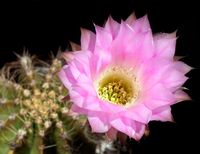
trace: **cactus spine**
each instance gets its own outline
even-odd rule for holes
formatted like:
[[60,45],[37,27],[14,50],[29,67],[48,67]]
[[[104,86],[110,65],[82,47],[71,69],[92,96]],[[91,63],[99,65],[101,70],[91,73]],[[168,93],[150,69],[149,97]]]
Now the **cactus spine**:
[[67,92],[57,77],[57,73],[62,66],[62,62],[57,58],[53,58],[51,65],[45,62],[29,56],[27,53],[22,56],[18,56],[19,60],[5,65],[1,70],[0,79],[0,154],[41,154],[48,153],[67,154],[72,153],[72,144],[74,139],[81,134],[83,129],[84,129],[85,119],[75,119],[69,115],[70,102],[62,99],[67,95]]

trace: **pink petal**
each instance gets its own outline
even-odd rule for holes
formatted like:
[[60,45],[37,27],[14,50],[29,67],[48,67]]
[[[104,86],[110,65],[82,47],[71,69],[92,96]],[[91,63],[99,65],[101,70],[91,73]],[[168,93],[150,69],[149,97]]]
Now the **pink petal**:
[[105,121],[106,120],[101,119],[103,118],[95,117],[88,117],[88,120],[90,125],[92,129],[92,132],[103,133],[108,131],[110,127]]
[[135,121],[131,120],[132,119],[123,118],[123,120],[122,118],[123,122],[125,125],[130,127],[134,129],[135,133],[134,136],[131,136],[136,140],[140,140],[141,138],[144,134],[146,126],[145,124]]
[[80,73],[81,75],[82,73],[86,74],[86,71],[84,66],[82,62],[78,61],[77,58],[73,60],[73,66],[74,64],[76,68]]
[[159,40],[162,39],[160,40],[165,39],[176,39],[177,38],[176,35],[177,31],[175,31],[171,33],[159,33],[154,35],[155,39],[155,40]]
[[[62,52],[62,57],[68,62],[73,60],[74,56],[76,53],[74,52],[64,52],[63,54]],[[75,52],[79,52],[81,51],[77,51]]]
[[136,21],[136,18],[135,13],[132,13],[126,20],[125,22],[132,27]]
[[109,16],[107,21],[106,22],[105,26],[105,30],[109,32],[112,36],[112,40],[113,38],[114,40],[117,35],[120,27],[120,24],[114,20],[113,19],[111,16]]
[[93,51],[95,46],[96,38],[95,34],[92,32],[88,30],[81,28],[81,46],[82,50],[88,50]]
[[106,101],[100,100],[100,104],[102,111],[107,112],[105,113],[113,114],[113,115],[117,114],[126,110],[126,108],[125,108],[120,105],[114,104]]
[[91,71],[89,67],[88,68],[89,64],[89,60],[91,56],[91,52],[87,51],[85,51],[80,54],[76,55],[76,58],[74,59],[75,63],[76,66],[79,71],[86,74],[88,77],[89,78],[91,79]]
[[174,69],[169,70],[168,72],[166,72],[167,74],[163,76],[163,82],[165,86],[166,87],[171,90],[174,91],[176,90],[184,84],[188,78],[189,77],[184,76],[183,73],[181,73],[178,71]]
[[117,118],[111,121],[112,128],[113,127],[117,130],[127,135],[132,138],[137,139],[135,140],[140,140],[144,133],[145,129],[145,125],[141,123],[137,122],[134,121],[126,118]]
[[94,53],[98,58],[97,64],[98,63],[100,69],[99,69],[100,71],[103,67],[104,69],[106,65],[107,68],[108,64],[110,64],[112,56],[110,51],[105,49],[103,49],[98,46],[96,46]]
[[70,65],[66,65],[63,69],[64,69],[65,75],[69,82],[70,80],[71,84],[73,84],[77,82],[76,79],[77,75],[78,77],[79,72],[77,70],[73,70],[72,72],[72,67],[73,69],[72,65],[68,66]]
[[146,90],[152,87],[156,84],[160,82],[160,83],[164,84],[166,88],[170,89],[172,91],[177,90],[188,78],[184,76],[184,72],[186,72],[190,69],[188,68],[186,68],[184,64],[175,62],[173,63],[168,60],[155,58],[154,60],[152,59],[141,64],[138,69],[137,75],[140,79],[141,84],[146,86],[142,86],[143,90]]
[[155,49],[154,48],[153,39],[152,32],[150,31],[148,31],[143,34],[143,39],[141,47],[140,46],[139,50],[142,60],[146,61],[148,59],[152,58],[154,54]]
[[71,81],[72,79],[72,83],[74,79],[75,81],[74,80],[74,84],[76,80],[77,83],[77,78],[79,77],[82,72],[79,71],[74,62],[76,61],[72,61],[70,64],[68,69],[66,69],[66,75],[69,79]]
[[154,55],[154,52],[153,39],[151,31],[146,32],[141,34],[142,33],[136,33],[130,26],[123,22],[122,21],[119,32],[116,38],[113,42],[112,44],[111,51],[113,56],[113,60],[117,62],[114,63],[118,64],[123,62],[124,64],[133,65],[138,64],[138,65],[142,62],[140,61],[145,61],[150,58]]
[[[130,137],[134,137],[135,133],[135,130],[129,125],[124,124],[123,120],[120,118],[116,119],[115,119],[110,122],[112,127],[113,127],[119,131],[124,133],[128,135]],[[130,124],[130,121],[129,122]]]
[[83,84],[82,83],[80,87],[80,85],[76,84],[74,84],[74,86],[73,84],[71,88],[74,92],[72,93],[78,93],[81,98],[81,95],[84,99],[85,102],[85,98],[86,99],[88,95],[88,91],[86,87],[83,88],[82,85],[85,85]]
[[82,96],[86,95],[86,92],[79,88],[80,89],[77,88],[76,90],[78,91],[70,90],[69,92],[70,98],[73,103],[80,107],[82,107],[84,102],[84,97]]
[[71,48],[72,46],[72,51],[80,51],[81,50],[81,46],[73,42],[70,42]]
[[153,110],[159,107],[168,105],[168,106],[173,103],[176,102],[176,99],[175,99],[173,94],[166,88],[161,84],[156,84],[155,86],[148,91],[145,92],[141,97],[145,99],[143,100],[145,104],[149,109]]
[[130,119],[132,119],[139,122],[144,123],[145,123],[145,124],[149,122],[152,112],[151,114],[151,110],[150,110],[144,105],[138,102],[138,104],[137,104],[132,107],[131,107],[125,111],[120,114],[121,116],[126,117]]
[[117,136],[117,130],[115,128],[111,127],[106,134],[107,137],[112,140],[115,140]]
[[177,61],[182,59],[183,58],[185,57],[183,56],[174,56],[174,61]]
[[98,116],[106,118],[104,120],[108,121],[111,115],[103,111],[98,111],[90,110],[80,107],[75,104],[72,104],[71,110],[74,112],[84,115],[87,115],[89,118],[89,116],[92,117],[96,116],[94,117]]
[[73,112],[83,115],[87,115],[88,112],[89,111],[80,107],[75,104],[72,104],[71,109],[69,109]]
[[165,107],[159,108],[153,111],[153,116],[152,114],[151,120],[162,121],[171,121],[172,123],[173,119],[171,112],[171,107],[169,106],[167,107]]
[[69,64],[69,68],[70,72],[66,72],[73,75],[74,79],[77,79],[80,75],[84,73],[85,74],[89,77],[91,76],[91,74],[90,69],[86,66],[89,65],[89,60],[90,52],[88,52],[84,51],[84,52],[77,53],[73,60],[73,62],[72,60]]
[[[152,58],[152,59],[145,61],[139,65],[138,66],[135,70],[136,70],[137,76],[140,80],[142,91],[144,91],[148,90],[153,87],[154,87],[154,85],[160,82],[162,82],[162,76],[165,81],[165,75],[169,68],[171,64],[168,60],[155,58]],[[164,74],[164,78],[163,76]]]
[[108,49],[110,47],[112,40],[112,35],[107,31],[103,28],[96,25],[95,24],[96,36],[96,45],[97,45],[104,49]]
[[102,111],[102,110],[99,104],[100,103],[98,99],[99,98],[93,97],[89,96],[91,97],[86,97],[88,98],[84,101],[83,108],[88,110],[97,111]]
[[[84,75],[84,74],[80,74],[80,75],[76,77],[76,82],[72,82],[74,83],[70,86],[70,88],[75,90],[75,91],[79,89],[86,91],[86,92],[90,90],[93,90],[92,84],[90,80],[88,79],[89,78]],[[91,91],[90,93],[92,94]]]
[[63,53],[62,52],[62,56],[67,62],[71,62],[74,58],[80,59],[81,60],[86,58],[84,57],[89,57],[91,54],[92,53],[87,50],[81,51],[83,50],[80,51],[75,51],[71,52],[67,51]]
[[174,64],[175,69],[184,74],[185,74],[192,70],[193,68],[181,61],[175,61]]
[[89,62],[86,58],[86,61],[82,60],[84,61],[80,61],[80,59],[76,58],[75,60],[74,58],[73,65],[75,65],[76,69],[80,72],[80,75],[84,75],[84,77],[87,76],[88,80],[90,79],[91,81],[91,72],[89,67],[86,67],[88,66],[84,64],[88,64],[89,66]]
[[191,100],[190,96],[188,94],[181,90],[177,90],[174,94],[176,99],[178,102],[186,100]]
[[60,71],[58,74],[59,77],[61,81],[64,85],[67,89],[68,88],[71,87],[71,83],[68,79],[67,77],[66,79],[66,72],[65,71],[66,67],[68,67],[66,64]]
[[95,50],[95,53],[98,51],[99,52],[96,56],[96,54],[93,54],[91,58],[90,59],[90,65],[89,65],[90,67],[92,78],[95,79],[97,75],[98,76],[99,75],[101,71],[105,69],[111,61],[111,54],[109,52],[102,49],[99,49],[99,50]]
[[98,56],[96,55],[92,55],[89,62],[90,62],[89,65],[91,73],[92,78],[94,81],[99,74],[101,67],[101,61],[100,61]]
[[176,38],[174,36],[175,34],[173,33],[171,34],[158,34],[155,36],[154,37],[154,43],[157,54],[156,52],[157,57],[158,56],[172,60],[173,60],[174,54],[175,54]]
[[141,139],[145,132],[146,125],[145,127],[145,125],[140,123],[136,123],[136,132],[133,138],[138,141]]
[[146,15],[143,17],[138,19],[134,22],[132,26],[134,30],[135,31],[139,33],[144,32],[151,31],[151,29],[148,19],[147,15]]
[[127,23],[122,22],[120,26],[120,29],[117,36],[113,42],[112,43],[111,51],[112,53],[112,59],[114,63],[118,64],[123,62],[127,62],[126,58],[125,60],[126,56],[129,56],[127,59],[132,61],[134,60],[129,57],[133,57],[134,53],[137,51],[138,47],[141,43],[142,38],[141,37],[137,37],[135,33],[131,28],[131,27],[126,24]]
[[[123,32],[121,39],[119,36],[119,39],[117,43],[117,45],[113,44],[113,54],[114,54],[118,57],[119,60],[124,62],[126,64],[130,64],[133,66],[137,65],[137,67],[143,62],[148,60],[148,59],[152,58],[154,54],[154,50],[153,39],[151,31],[146,32],[141,34],[137,34],[132,30],[126,26],[127,28],[126,33],[130,33],[128,35],[124,36],[123,36],[125,32],[121,31]],[[116,52],[117,51],[119,52]]]

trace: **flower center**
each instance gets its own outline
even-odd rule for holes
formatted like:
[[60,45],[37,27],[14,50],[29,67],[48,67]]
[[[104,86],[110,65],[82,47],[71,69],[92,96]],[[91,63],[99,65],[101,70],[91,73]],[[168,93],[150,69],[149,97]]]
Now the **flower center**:
[[99,96],[104,100],[110,101],[117,104],[123,104],[123,105],[127,103],[127,102],[131,100],[132,93],[131,89],[127,89],[126,85],[122,82],[124,81],[118,80],[115,80],[111,81],[104,85],[99,88],[98,93],[99,91]]
[[97,79],[97,92],[100,99],[116,104],[123,105],[133,104],[137,98],[139,92],[138,83],[136,80],[135,76],[132,71],[132,69],[130,69],[122,67],[116,67],[116,66],[108,69],[103,72],[100,77],[98,81]]

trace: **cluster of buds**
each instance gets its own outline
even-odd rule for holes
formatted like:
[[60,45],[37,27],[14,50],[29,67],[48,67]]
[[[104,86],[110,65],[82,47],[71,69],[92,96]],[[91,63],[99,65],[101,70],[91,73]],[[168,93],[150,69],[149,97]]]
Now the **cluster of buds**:
[[[57,77],[57,73],[62,66],[62,62],[58,58],[54,58],[51,65],[36,59],[27,55],[19,56],[19,61],[6,66],[1,70],[0,79],[0,141],[0,154],[6,154],[12,151],[18,153],[19,150],[28,146],[32,148],[36,148],[38,151],[45,150],[46,147],[55,147],[57,146],[46,145],[44,138],[49,135],[55,135],[55,141],[53,141],[59,145],[59,150],[63,148],[69,147],[68,142],[69,139],[74,126],[74,119],[69,115],[70,102],[63,99],[67,94],[67,90],[63,86]],[[81,125],[76,127],[80,129],[82,123],[76,123]],[[32,147],[33,144],[36,147]]]

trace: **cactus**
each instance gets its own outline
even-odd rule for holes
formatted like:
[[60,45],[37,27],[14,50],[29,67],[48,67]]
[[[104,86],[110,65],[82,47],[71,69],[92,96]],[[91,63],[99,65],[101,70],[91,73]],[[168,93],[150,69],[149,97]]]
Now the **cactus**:
[[49,153],[60,154],[77,153],[73,146],[78,146],[80,141],[76,143],[78,137],[82,144],[92,146],[89,151],[95,150],[95,144],[87,140],[87,133],[84,132],[86,119],[83,117],[79,117],[71,116],[69,110],[71,102],[63,99],[67,94],[67,92],[57,77],[57,73],[62,65],[62,61],[57,58],[53,58],[51,65],[45,62],[29,56],[27,53],[22,56],[18,55],[18,61],[6,64],[1,70],[0,79],[0,154],[38,154]]

